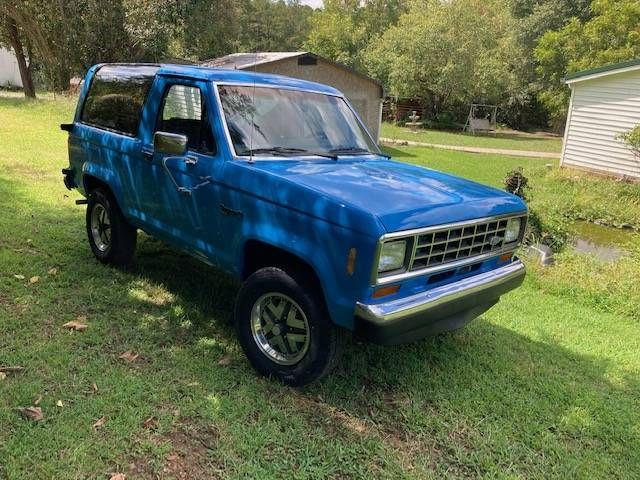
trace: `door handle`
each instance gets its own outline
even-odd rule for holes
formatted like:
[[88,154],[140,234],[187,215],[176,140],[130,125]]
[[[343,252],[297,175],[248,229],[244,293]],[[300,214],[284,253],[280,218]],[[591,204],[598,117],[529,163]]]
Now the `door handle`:
[[150,162],[154,159],[153,158],[154,153],[153,149],[143,148],[142,151],[142,155],[144,159]]
[[235,210],[221,203],[220,203],[219,207],[222,214],[228,216],[242,216],[244,212],[237,210]]
[[198,163],[198,159],[197,157],[192,155],[189,155],[184,157],[184,163],[187,165],[195,165]]

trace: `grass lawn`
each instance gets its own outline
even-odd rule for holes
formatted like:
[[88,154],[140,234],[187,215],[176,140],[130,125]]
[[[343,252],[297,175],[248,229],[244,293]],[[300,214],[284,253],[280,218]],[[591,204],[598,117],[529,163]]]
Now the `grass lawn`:
[[562,147],[562,137],[536,135],[522,132],[517,133],[505,132],[498,132],[494,134],[482,134],[472,135],[468,133],[436,130],[422,129],[415,133],[408,128],[384,122],[381,127],[380,137],[436,144],[467,146],[501,149],[524,150],[543,152],[560,152]]
[[[78,195],[63,188],[59,170],[67,164],[65,135],[57,125],[71,118],[72,102],[58,99],[30,102],[2,94],[0,104],[0,365],[20,365],[26,369],[0,380],[0,479],[67,478],[107,478],[116,471],[130,478],[390,478],[639,478],[640,472],[640,316],[632,283],[637,283],[640,249],[609,267],[568,252],[561,255],[557,266],[543,272],[531,267],[526,284],[464,330],[402,347],[383,347],[351,343],[335,373],[319,382],[298,391],[257,377],[242,354],[228,323],[237,285],[228,277],[142,234],[134,266],[127,272],[101,266],[93,259],[84,234],[84,208],[73,204]],[[394,149],[400,159],[460,173],[498,186],[506,171],[521,164],[534,183],[532,203],[546,211],[552,208],[580,208],[581,202],[593,201],[592,215],[601,215],[603,201],[612,201],[610,216],[616,221],[638,222],[640,207],[632,202],[637,190],[620,185],[545,171],[542,160],[473,155],[427,149]],[[16,409],[39,403],[45,419],[37,424],[21,417]],[[604,295],[596,290],[609,274],[622,283]],[[67,331],[61,325],[77,318],[89,326],[85,331]],[[139,355],[132,363],[118,357],[127,350]],[[628,286],[619,276],[632,276]],[[593,182],[594,192],[582,192]]]

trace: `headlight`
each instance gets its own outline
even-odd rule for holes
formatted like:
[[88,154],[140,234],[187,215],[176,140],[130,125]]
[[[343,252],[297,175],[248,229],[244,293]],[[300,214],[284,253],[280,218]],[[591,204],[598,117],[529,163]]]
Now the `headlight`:
[[405,240],[399,240],[384,243],[381,249],[380,254],[378,268],[378,272],[385,272],[399,269],[403,267],[405,261],[407,241]]
[[505,238],[504,243],[506,244],[511,243],[518,240],[520,234],[521,224],[521,218],[512,218],[508,220],[505,232]]

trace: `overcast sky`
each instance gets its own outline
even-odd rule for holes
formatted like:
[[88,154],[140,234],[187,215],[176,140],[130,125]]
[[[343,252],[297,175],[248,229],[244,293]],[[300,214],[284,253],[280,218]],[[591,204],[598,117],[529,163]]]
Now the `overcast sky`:
[[321,0],[301,0],[301,3],[307,5],[308,5],[314,8],[322,7],[323,3],[323,1]]

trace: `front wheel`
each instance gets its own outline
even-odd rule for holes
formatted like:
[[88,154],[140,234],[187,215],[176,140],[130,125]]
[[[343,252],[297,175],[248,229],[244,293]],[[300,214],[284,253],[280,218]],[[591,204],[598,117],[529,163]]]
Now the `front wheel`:
[[255,369],[264,376],[273,377],[287,384],[297,386],[304,385],[320,378],[330,371],[337,361],[344,334],[340,329],[334,326],[329,319],[320,292],[281,269],[269,267],[257,271],[248,278],[242,286],[237,299],[235,313],[235,322],[239,340],[249,360]]
[[90,193],[87,205],[86,220],[86,226],[90,247],[95,256],[100,262],[120,266],[124,266],[130,263],[135,251],[137,236],[137,230],[126,221],[112,195],[108,191],[98,188]]

